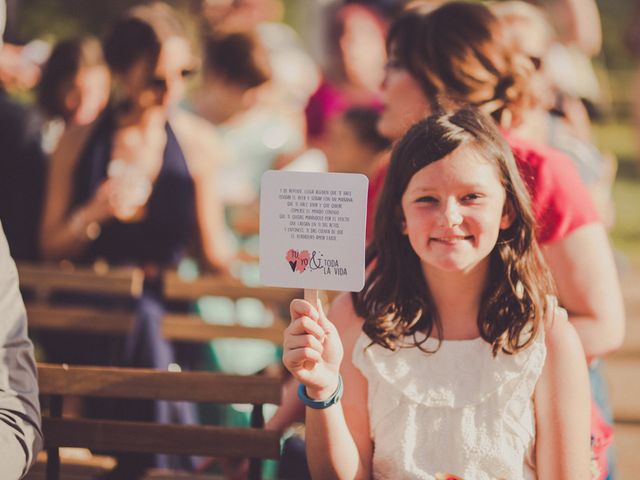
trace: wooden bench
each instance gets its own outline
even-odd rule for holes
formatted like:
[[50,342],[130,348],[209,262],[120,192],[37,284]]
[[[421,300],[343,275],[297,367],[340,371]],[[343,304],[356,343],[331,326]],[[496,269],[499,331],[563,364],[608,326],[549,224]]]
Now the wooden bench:
[[[180,455],[200,455],[218,457],[250,457],[250,479],[260,479],[262,459],[279,459],[280,446],[278,433],[262,429],[264,422],[261,406],[266,403],[279,404],[281,397],[281,378],[266,376],[241,376],[202,372],[170,372],[153,370],[38,364],[40,394],[49,400],[49,414],[43,417],[43,429],[47,454],[46,480],[60,479],[60,464],[58,451],[59,447],[82,447],[100,451],[173,454]],[[155,424],[154,423],[62,417],[63,399],[68,396],[116,398],[252,404],[251,428],[215,426]]]
[[111,268],[98,264],[93,267],[78,267],[67,262],[60,265],[56,264],[38,264],[19,262],[18,267],[21,288],[35,291],[38,296],[46,297],[55,291],[69,291],[85,293],[107,293],[111,294],[138,297],[142,292],[144,274],[141,269],[130,267],[121,267]]
[[24,295],[30,330],[46,330],[115,335],[123,335],[129,332],[133,324],[133,313],[125,309],[110,310],[84,306],[57,304],[51,301],[55,294],[68,293],[107,295],[129,298],[138,298],[142,293],[144,274],[140,269],[127,267],[97,269],[89,267],[77,267],[67,263],[64,267],[53,264],[40,264],[18,263],[20,287]]
[[282,341],[284,328],[288,325],[288,319],[283,319],[279,314],[279,310],[288,309],[289,302],[294,298],[303,296],[303,290],[247,286],[238,281],[212,275],[203,276],[190,280],[183,279],[175,271],[167,271],[164,276],[163,282],[164,288],[164,295],[167,300],[195,301],[204,296],[224,297],[233,300],[244,298],[253,298],[261,301],[270,308],[273,315],[273,324],[269,326],[250,327],[237,324],[229,325],[208,324],[203,322],[201,318],[192,314],[168,314],[163,325],[163,332],[167,338],[184,341],[207,341],[218,338],[264,339],[280,345]]
[[[119,336],[125,335],[130,331],[134,321],[134,312],[126,310],[109,310],[93,307],[55,304],[50,301],[53,294],[61,292],[85,294],[101,294],[135,298],[141,295],[144,277],[143,272],[135,268],[112,268],[99,271],[89,267],[72,267],[62,268],[56,265],[18,264],[20,285],[27,298],[26,304],[30,330],[64,331]],[[229,279],[209,275],[190,281],[183,280],[172,270],[164,276],[166,299],[172,300],[194,301],[205,295],[226,297],[235,300],[248,297],[257,299],[277,307],[287,306],[290,300],[301,293],[293,290],[257,287],[249,287]],[[263,339],[281,345],[283,330],[288,322],[279,318],[276,311],[273,325],[264,327],[251,327],[239,325],[221,325],[205,323],[198,315],[183,313],[168,313],[163,320],[162,333],[169,340],[192,342],[205,342],[219,338]]]

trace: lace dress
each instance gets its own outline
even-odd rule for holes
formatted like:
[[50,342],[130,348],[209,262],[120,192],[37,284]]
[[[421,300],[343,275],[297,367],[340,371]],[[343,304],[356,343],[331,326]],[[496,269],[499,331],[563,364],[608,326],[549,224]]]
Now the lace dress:
[[[374,479],[439,479],[443,474],[456,475],[467,480],[536,479],[534,459],[535,425],[533,393],[545,361],[546,349],[542,330],[531,345],[516,355],[499,354],[493,358],[490,345],[483,340],[444,341],[436,354],[428,354],[416,348],[402,348],[394,352],[375,345],[367,348],[371,341],[363,332],[354,346],[353,361],[368,380],[368,395],[371,438],[374,442],[373,475]],[[437,340],[429,339],[424,346],[431,351],[437,344]]]

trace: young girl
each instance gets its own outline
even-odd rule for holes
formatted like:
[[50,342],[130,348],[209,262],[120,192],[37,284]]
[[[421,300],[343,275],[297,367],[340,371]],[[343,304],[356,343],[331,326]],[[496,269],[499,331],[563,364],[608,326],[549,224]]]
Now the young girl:
[[343,295],[333,303],[330,322],[320,309],[300,299],[291,303],[292,322],[284,334],[284,364],[302,385],[298,394],[306,405],[306,434],[308,459],[313,478],[429,479],[458,476],[468,479],[589,479],[589,427],[590,409],[587,367],[580,341],[564,312],[549,300],[550,280],[535,239],[534,221],[529,198],[509,148],[491,121],[470,108],[450,114],[435,114],[413,126],[394,149],[377,212],[374,241],[367,255],[375,259],[362,292],[353,296]]

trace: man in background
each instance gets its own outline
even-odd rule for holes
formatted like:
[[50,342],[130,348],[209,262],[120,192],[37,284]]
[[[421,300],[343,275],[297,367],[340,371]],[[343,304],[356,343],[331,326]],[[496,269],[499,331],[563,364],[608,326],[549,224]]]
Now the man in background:
[[[9,248],[0,223],[0,478],[8,480],[17,480],[25,475],[42,446],[42,439],[36,370],[32,344],[27,335],[27,319],[25,309],[18,286],[18,276],[16,267],[9,253]],[[4,28],[5,0],[0,0],[0,43]]]

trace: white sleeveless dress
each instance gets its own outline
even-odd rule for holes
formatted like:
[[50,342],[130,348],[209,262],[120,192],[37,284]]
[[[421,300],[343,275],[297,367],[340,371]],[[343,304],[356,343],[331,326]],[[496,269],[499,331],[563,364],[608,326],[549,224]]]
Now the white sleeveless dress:
[[[533,343],[516,355],[499,354],[493,358],[490,345],[482,339],[443,342],[436,354],[427,354],[416,348],[402,348],[395,352],[370,344],[370,339],[362,332],[354,347],[353,362],[368,380],[368,396],[371,437],[374,443],[373,464],[373,478],[394,480],[411,479],[435,480],[437,474],[454,474],[467,480],[522,479],[535,479],[535,416],[533,400],[534,389],[545,362],[546,350],[542,328]],[[423,346],[432,351],[438,340],[430,339]]]

